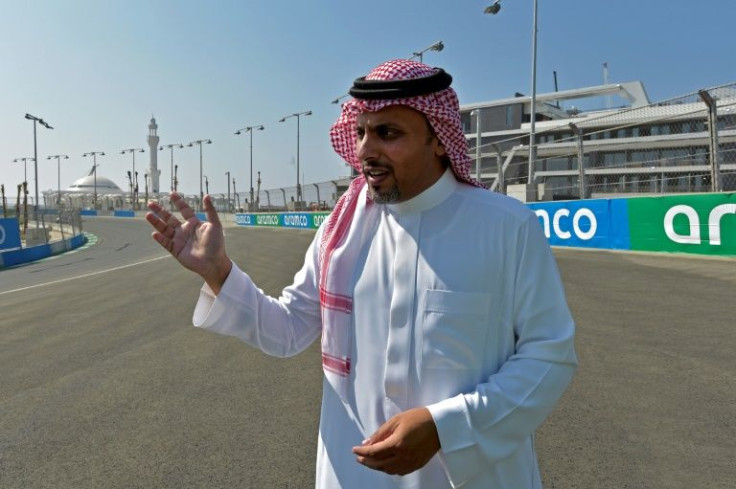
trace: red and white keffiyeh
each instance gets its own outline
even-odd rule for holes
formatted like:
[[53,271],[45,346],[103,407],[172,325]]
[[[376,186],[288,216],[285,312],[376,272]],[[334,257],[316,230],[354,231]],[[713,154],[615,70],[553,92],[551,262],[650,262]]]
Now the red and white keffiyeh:
[[[355,179],[338,202],[325,223],[319,252],[320,276],[320,300],[322,320],[322,362],[326,378],[345,402],[347,393],[347,379],[350,375],[351,321],[353,299],[351,284],[354,264],[366,229],[372,228],[373,224],[366,221],[364,211],[371,201],[358,202],[366,179],[361,175]],[[375,112],[392,105],[403,105],[424,113],[446,151],[451,163],[451,168],[458,180],[479,187],[485,187],[470,176],[471,163],[459,113],[459,102],[455,91],[449,87],[441,91],[413,97],[373,100],[353,99],[343,104],[341,114],[330,130],[331,143],[336,152],[352,167],[361,173],[361,163],[356,154],[356,131],[358,114],[365,112]],[[425,77],[434,73],[434,68],[412,60],[400,59],[383,63],[366,75],[365,80],[401,80]]]

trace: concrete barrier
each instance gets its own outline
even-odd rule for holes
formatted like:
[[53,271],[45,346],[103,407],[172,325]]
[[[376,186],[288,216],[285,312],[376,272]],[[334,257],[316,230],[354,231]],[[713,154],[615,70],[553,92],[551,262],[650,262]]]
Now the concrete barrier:
[[38,260],[74,249],[80,247],[86,242],[86,238],[83,234],[79,234],[70,238],[51,243],[4,251],[0,251],[0,269]]

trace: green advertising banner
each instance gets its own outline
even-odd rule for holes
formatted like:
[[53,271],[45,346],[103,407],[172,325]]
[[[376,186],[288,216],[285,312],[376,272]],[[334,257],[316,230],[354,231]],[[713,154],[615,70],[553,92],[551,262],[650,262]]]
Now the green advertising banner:
[[681,252],[714,255],[736,255],[736,193],[685,195],[666,197],[652,197],[632,198],[627,200],[631,249],[641,251],[656,251]]
[[260,226],[264,226],[279,227],[283,224],[279,214],[255,214],[255,225]]
[[318,229],[325,219],[329,216],[329,212],[292,213],[274,213],[270,214],[252,213],[236,213],[235,218],[236,224],[242,226],[257,226]]

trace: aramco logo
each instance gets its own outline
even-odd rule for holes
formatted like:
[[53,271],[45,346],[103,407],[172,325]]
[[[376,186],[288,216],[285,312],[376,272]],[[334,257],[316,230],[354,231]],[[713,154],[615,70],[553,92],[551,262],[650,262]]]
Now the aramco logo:
[[[702,243],[700,234],[701,228],[701,223],[697,212],[693,207],[686,205],[677,205],[670,208],[666,213],[664,217],[664,229],[667,236],[670,240],[676,243],[697,245]],[[711,245],[721,245],[721,237],[722,217],[728,214],[736,214],[736,204],[728,204],[717,205],[710,211],[706,228],[708,231],[708,243]],[[675,228],[674,221],[677,216],[683,216],[687,219],[688,225],[687,227],[688,231],[684,233],[678,232]]]
[[[550,219],[549,214],[546,210],[538,209],[534,211],[541,221],[545,236],[549,239],[551,236],[551,230],[559,238],[564,240],[572,237],[572,233],[579,239],[585,241],[592,239],[595,235],[598,225],[595,215],[589,208],[580,208],[575,211],[571,223],[564,221],[569,221],[570,209],[562,208],[554,212],[552,219],[552,226],[550,230]],[[581,224],[582,220],[587,222],[587,231]],[[572,231],[570,233],[570,223]]]

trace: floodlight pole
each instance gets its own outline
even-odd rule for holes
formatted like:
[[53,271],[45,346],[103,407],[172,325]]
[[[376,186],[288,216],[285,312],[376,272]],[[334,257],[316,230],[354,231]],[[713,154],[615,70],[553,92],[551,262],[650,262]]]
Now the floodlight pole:
[[264,130],[264,125],[256,125],[254,126],[248,126],[235,132],[234,135],[239,135],[245,132],[250,133],[250,202],[252,206],[254,196],[253,181],[253,130]]
[[33,115],[26,113],[25,118],[33,121],[34,141],[34,162],[35,184],[35,190],[34,211],[36,223],[36,229],[39,228],[38,205],[39,198],[38,195],[38,169],[37,162],[38,158],[37,147],[37,133],[36,126],[38,122],[49,130],[54,128],[42,119]]
[[286,116],[279,120],[279,122],[283,122],[287,119],[292,117],[296,117],[297,121],[297,164],[296,168],[297,172],[297,186],[296,191],[297,197],[297,201],[296,205],[300,207],[302,199],[302,195],[300,181],[300,116],[308,116],[312,114],[312,110],[302,112],[293,114]]
[[46,160],[50,160],[56,158],[57,160],[57,207],[60,207],[61,200],[60,185],[60,158],[69,159],[68,155],[54,155],[52,156],[48,156]]

